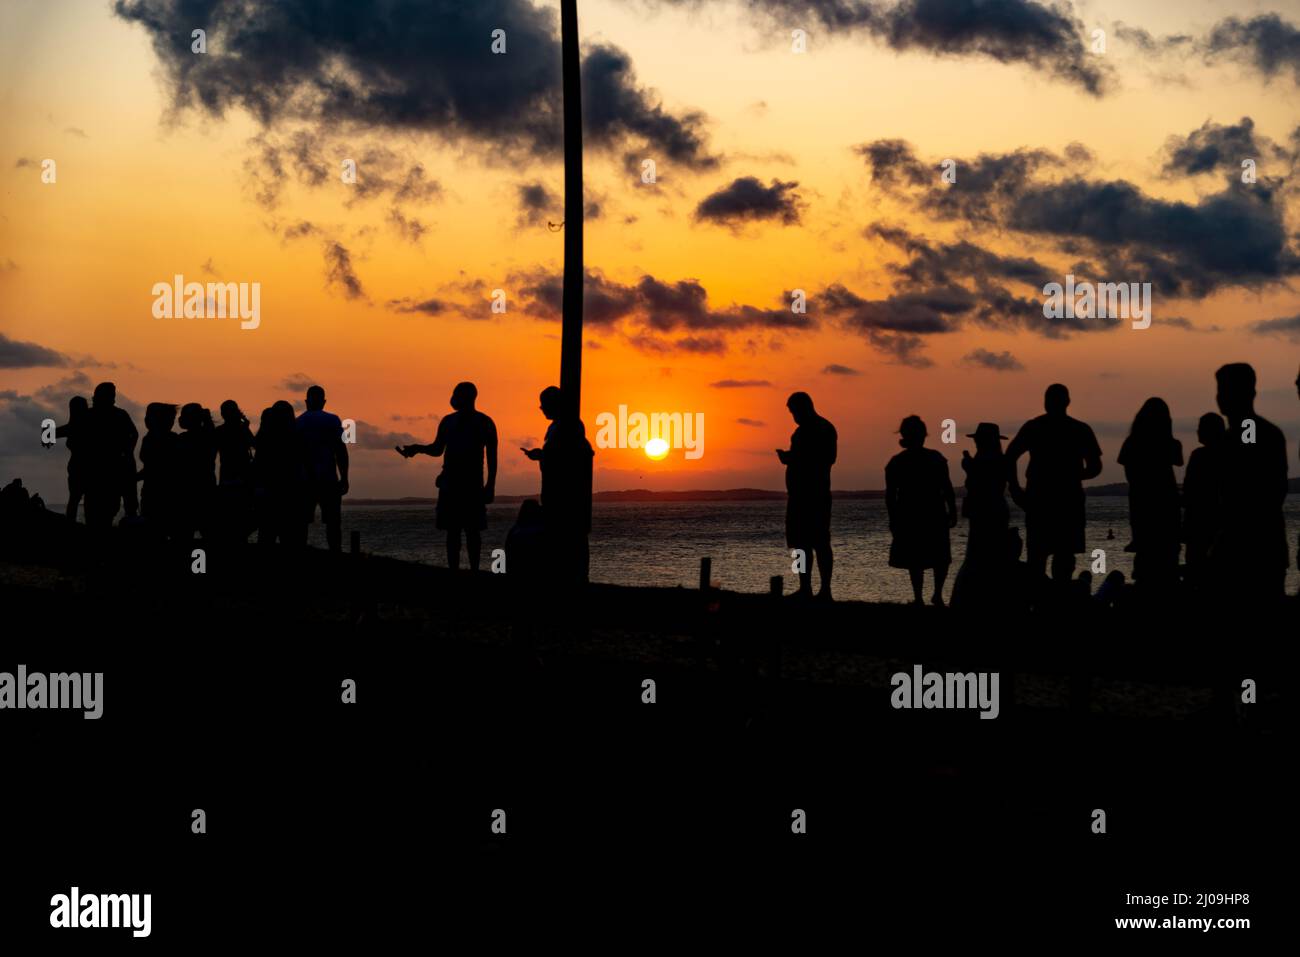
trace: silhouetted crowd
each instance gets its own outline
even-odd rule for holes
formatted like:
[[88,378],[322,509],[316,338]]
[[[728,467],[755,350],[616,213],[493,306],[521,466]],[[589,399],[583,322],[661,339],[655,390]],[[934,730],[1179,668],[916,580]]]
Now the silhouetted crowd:
[[307,390],[304,411],[296,416],[289,402],[281,400],[262,411],[256,434],[236,402],[227,399],[220,407],[221,425],[215,425],[210,411],[198,404],[149,403],[144,414],[146,433],[141,440],[129,414],[116,405],[116,386],[106,381],[95,388],[91,402],[76,396],[69,402],[69,420],[56,429],[56,437],[65,439],[69,452],[67,517],[74,522],[83,499],[87,529],[97,538],[110,529],[118,512],[124,510],[126,523],[141,525],[157,541],[192,542],[197,533],[206,543],[244,543],[255,530],[260,543],[304,544],[318,508],[325,527],[330,550],[341,551],[341,497],[348,492],[348,455],[340,417],[325,411],[325,391],[317,385]]
[[[891,538],[887,564],[909,572],[915,603],[922,605],[925,570],[933,573],[932,604],[940,605],[952,560],[950,534],[963,516],[968,522],[967,548],[949,599],[955,607],[1015,610],[1073,601],[1115,605],[1185,589],[1235,602],[1270,601],[1282,596],[1290,559],[1283,508],[1289,484],[1285,435],[1255,411],[1256,377],[1252,366],[1235,362],[1216,370],[1218,412],[1200,417],[1197,448],[1185,459],[1167,402],[1155,396],[1141,406],[1117,456],[1128,484],[1133,584],[1116,568],[1093,591],[1093,563],[1075,578],[1076,556],[1085,552],[1086,500],[1083,483],[1102,471],[1102,450],[1091,427],[1067,414],[1071,395],[1061,383],[1047,387],[1043,414],[1026,422],[1006,447],[997,423],[981,422],[973,433],[974,451],[961,454],[966,490],[959,511],[946,457],[925,445],[929,430],[919,416],[904,417],[898,431],[901,451],[885,465],[886,500]],[[246,542],[254,531],[259,543],[303,544],[318,509],[331,551],[341,551],[341,498],[348,490],[348,458],[342,420],[325,410],[325,392],[319,385],[308,388],[300,416],[283,400],[263,410],[256,432],[233,399],[221,404],[219,426],[201,405],[148,404],[136,468],[137,431],[128,413],[117,407],[113,383],[101,383],[90,401],[71,399],[68,422],[55,431],[69,446],[67,517],[74,522],[81,501],[91,534],[103,534],[120,510],[160,541]],[[593,451],[575,407],[552,386],[540,395],[540,410],[550,422],[542,448],[521,450],[541,468],[541,501],[526,501],[507,539],[508,570],[520,578],[585,581],[588,575]],[[459,568],[462,539],[472,568],[478,569],[487,505],[494,501],[498,459],[498,434],[493,420],[476,408],[477,387],[464,381],[456,386],[432,444],[397,447],[405,459],[423,453],[443,460],[438,480],[437,527],[447,532],[447,566]],[[799,596],[811,597],[814,559],[821,574],[820,598],[831,598],[831,470],[837,458],[837,432],[802,391],[786,401],[796,425],[789,448],[776,451],[787,472],[786,544],[800,556]],[[28,494],[18,481],[4,490],[6,509]],[[1008,498],[1024,511],[1024,536],[1012,526]],[[1019,459],[1027,457],[1024,484],[1020,480]],[[1181,489],[1174,470],[1187,465]]]

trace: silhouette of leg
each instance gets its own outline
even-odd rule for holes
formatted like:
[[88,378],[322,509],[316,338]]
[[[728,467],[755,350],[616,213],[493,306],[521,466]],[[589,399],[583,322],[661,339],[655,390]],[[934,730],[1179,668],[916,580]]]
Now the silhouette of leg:
[[481,542],[481,538],[479,530],[472,528],[465,529],[466,548],[469,561],[469,565],[472,570],[478,571],[480,566]]
[[831,545],[827,542],[816,547],[816,558],[821,578],[821,585],[818,596],[828,600],[832,597],[831,590],[831,583],[833,567],[833,554]]
[[815,550],[813,546],[807,543],[802,543],[797,547],[803,556],[803,570],[798,573],[799,581],[798,592],[799,596],[808,597],[812,595],[812,564],[815,559]]
[[447,560],[448,568],[454,571],[459,569],[460,561],[461,531],[457,526],[447,529],[446,548]]
[[924,580],[924,569],[918,568],[908,568],[912,588],[914,595],[914,604],[923,604],[922,592]]
[[932,604],[942,607],[944,603],[942,595],[942,591],[950,565],[945,564],[936,567],[934,571],[935,583],[935,587],[932,599]]

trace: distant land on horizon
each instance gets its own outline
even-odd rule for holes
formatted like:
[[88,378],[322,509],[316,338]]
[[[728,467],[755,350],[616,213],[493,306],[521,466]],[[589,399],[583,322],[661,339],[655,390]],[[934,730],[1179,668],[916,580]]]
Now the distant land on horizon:
[[[656,491],[645,489],[633,489],[593,492],[593,502],[692,502],[785,500],[786,491],[738,487],[737,489]],[[353,505],[374,505],[397,504],[408,505],[435,504],[436,497],[403,497],[394,499],[374,498],[347,498],[347,503]],[[885,494],[884,490],[832,490],[833,499],[854,500],[882,499]],[[1128,494],[1127,482],[1086,486],[1086,494],[1090,496],[1119,496]],[[495,502],[499,504],[519,503],[539,495],[496,495]],[[1288,483],[1288,493],[1300,495],[1300,477],[1292,477]],[[965,493],[961,485],[954,485],[959,498]]]

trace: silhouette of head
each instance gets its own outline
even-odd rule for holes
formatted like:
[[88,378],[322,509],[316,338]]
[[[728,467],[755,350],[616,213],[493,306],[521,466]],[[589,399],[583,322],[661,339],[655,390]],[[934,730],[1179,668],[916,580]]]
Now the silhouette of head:
[[521,525],[535,525],[540,523],[542,519],[542,509],[540,503],[534,499],[526,499],[521,505],[517,518],[516,524]]
[[72,397],[69,401],[69,408],[70,418],[78,417],[86,412],[89,408],[89,403],[85,397],[79,395]]
[[1172,417],[1167,403],[1159,397],[1152,397],[1145,401],[1136,415],[1131,425],[1130,436],[1135,439],[1145,441],[1161,439],[1172,439]]
[[987,422],[981,422],[974,433],[968,434],[967,437],[975,439],[976,451],[998,453],[1002,451],[1001,441],[1008,437],[1001,435],[998,424]]
[[910,415],[903,419],[898,430],[901,437],[898,444],[905,448],[923,447],[928,431],[923,421],[918,415]]
[[325,392],[323,388],[317,385],[313,385],[307,390],[305,399],[306,403],[306,408],[310,411],[317,411],[322,410],[325,406]]
[[546,418],[550,420],[555,420],[563,415],[565,411],[565,398],[561,390],[554,386],[549,386],[540,393],[540,408]]
[[1226,434],[1226,426],[1222,417],[1215,413],[1206,413],[1199,418],[1197,436],[1201,444],[1208,446],[1214,444]]
[[170,431],[175,423],[177,410],[175,404],[154,402],[147,405],[145,415],[145,424],[147,429],[151,431]]
[[476,386],[471,382],[460,382],[454,388],[450,400],[452,408],[459,411],[473,410],[478,393]]
[[223,421],[233,423],[237,423],[246,420],[235,400],[229,399],[223,402],[220,407],[220,411]]
[[270,411],[280,423],[292,425],[294,421],[295,417],[292,405],[286,400],[277,400],[272,406]]
[[815,409],[812,399],[806,392],[798,391],[790,395],[787,401],[787,407],[796,423],[801,424],[812,420],[815,415]]
[[1216,399],[1221,412],[1231,418],[1235,416],[1247,416],[1253,413],[1253,404],[1256,394],[1256,375],[1253,367],[1246,363],[1229,363],[1216,370],[1217,394]]
[[1064,415],[1070,403],[1070,397],[1067,386],[1057,383],[1049,386],[1045,392],[1044,401],[1045,411],[1051,415]]
[[205,420],[205,411],[199,403],[187,403],[180,409],[179,422],[182,429],[187,430],[201,427]]
[[115,384],[111,382],[102,382],[95,387],[93,394],[93,405],[100,407],[111,407],[115,406],[116,390]]

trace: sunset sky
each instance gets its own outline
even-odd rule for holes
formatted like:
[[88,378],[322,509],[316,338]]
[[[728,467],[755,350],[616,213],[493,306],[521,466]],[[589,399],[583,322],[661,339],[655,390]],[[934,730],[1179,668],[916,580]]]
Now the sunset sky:
[[[704,412],[706,454],[652,462],[639,450],[598,449],[596,489],[782,487],[775,449],[789,444],[788,393],[806,389],[840,433],[836,489],[880,488],[902,416],[921,414],[937,445],[940,420],[954,418],[963,436],[988,419],[1008,434],[1040,409],[1045,386],[1062,380],[1103,444],[1106,482],[1123,479],[1114,459],[1134,412],[1152,394],[1168,399],[1187,450],[1197,417],[1214,408],[1213,370],[1225,361],[1250,361],[1260,376],[1259,412],[1285,429],[1293,476],[1300,418],[1294,383],[1300,354],[1300,164],[1300,2],[979,3],[974,0],[689,3],[579,0],[585,110],[587,321],[582,411],[591,437],[600,411]],[[322,383],[332,412],[359,422],[351,488],[354,496],[434,495],[435,462],[399,458],[393,444],[430,440],[457,381],[472,380],[502,439],[500,492],[535,492],[538,468],[517,450],[545,432],[536,393],[559,379],[558,299],[563,220],[558,2],[216,2],[6,0],[0,10],[0,450],[5,474],[62,503],[67,452],[39,447],[41,419],[66,420],[67,399],[111,378],[139,423],[144,403],[237,400],[255,424],[263,407]],[[1154,324],[1043,319],[1042,285],[1070,274],[1096,282],[1153,282]],[[261,283],[261,326],[243,331],[236,320],[154,319],[152,286],[179,273],[188,280]],[[964,438],[943,450],[956,477]],[[790,312],[793,289],[807,291],[807,314]],[[206,29],[207,53],[192,53],[192,29]],[[506,291],[506,314],[490,312],[492,289]],[[1242,183],[1242,159],[1255,160],[1258,182]],[[342,182],[343,160],[356,160],[357,183]],[[506,30],[506,53],[490,52],[496,28]],[[806,30],[806,53],[792,51],[792,30]],[[956,183],[941,181],[943,160],[955,160]],[[56,161],[56,182],[41,182],[44,160]],[[1105,30],[1105,53],[1093,53],[1093,29]],[[658,181],[642,182],[644,160],[654,160]]]

